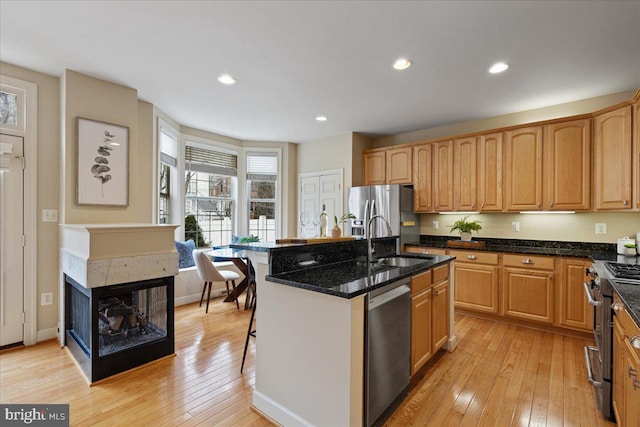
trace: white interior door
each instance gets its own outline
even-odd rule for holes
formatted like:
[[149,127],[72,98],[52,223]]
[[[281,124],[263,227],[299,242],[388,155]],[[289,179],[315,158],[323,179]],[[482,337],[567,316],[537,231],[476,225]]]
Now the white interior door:
[[23,138],[1,134],[0,142],[12,145],[9,171],[0,172],[0,346],[23,342],[24,306],[24,252],[23,245],[24,223],[24,174],[22,157],[23,153]]
[[[309,173],[299,175],[299,186],[298,221],[302,212],[308,212],[310,219],[310,224],[305,227],[301,236],[304,237],[311,237],[319,235],[319,225],[314,225],[311,221],[315,218],[318,220],[324,204],[328,217],[328,232],[333,226],[334,216],[340,217],[343,213],[343,203],[342,172],[333,170],[328,171]],[[300,223],[298,223],[298,230],[300,230]]]

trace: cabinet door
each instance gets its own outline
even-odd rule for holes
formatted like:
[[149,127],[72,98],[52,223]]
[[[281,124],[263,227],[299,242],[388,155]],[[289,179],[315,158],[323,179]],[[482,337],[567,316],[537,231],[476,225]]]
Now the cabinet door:
[[428,212],[432,211],[432,162],[433,144],[424,144],[413,147],[414,201],[414,212]]
[[364,153],[364,185],[380,185],[385,184],[386,174],[386,151],[378,151],[380,152]]
[[434,353],[446,343],[448,339],[448,321],[449,317],[448,302],[448,294],[449,284],[448,280],[433,287],[432,306],[432,351]]
[[636,103],[634,106],[634,119],[633,128],[635,129],[634,150],[634,159],[633,163],[632,168],[635,168],[635,182],[636,208],[640,210],[640,103]]
[[545,126],[543,174],[544,178],[544,202],[543,209],[548,210],[590,210],[591,182],[591,119],[586,119],[553,124]]
[[445,141],[433,144],[433,195],[434,207],[436,211],[453,211],[453,141]]
[[540,210],[542,206],[542,143],[543,139],[541,126],[518,129],[506,132],[505,141],[506,158],[505,162],[506,172],[506,209],[512,211]]
[[387,184],[411,184],[413,179],[412,168],[412,147],[404,147],[400,148],[388,149],[386,153],[386,180]]
[[479,136],[478,163],[478,201],[480,211],[499,211],[503,210],[503,200],[502,191],[503,183],[502,179],[503,149],[503,138],[502,133],[496,133],[492,134]]
[[593,329],[593,308],[587,302],[585,297],[583,284],[585,281],[585,269],[590,267],[591,263],[584,260],[561,259],[559,262],[560,266],[560,273],[558,284],[556,319],[556,324],[559,326],[589,331]]
[[475,136],[470,138],[458,139],[454,140],[454,153],[453,157],[454,177],[454,210],[471,211],[476,210],[476,205],[477,187],[476,182],[477,174],[476,170],[477,166],[477,144]]
[[457,307],[476,311],[492,313],[498,313],[498,268],[494,266],[478,265],[468,264],[460,262],[456,262],[455,267],[454,305]]
[[624,332],[622,326],[616,317],[614,317],[613,338],[613,353],[612,357],[613,363],[613,390],[612,392],[613,408],[616,420],[620,423],[624,414],[624,387],[625,383],[624,366]]
[[632,208],[631,193],[632,164],[631,105],[611,112],[596,116],[594,120],[595,133],[594,148],[594,201],[596,210],[621,209],[628,209]]
[[631,344],[628,337],[625,337],[624,344],[624,370],[623,375],[625,376],[624,391],[624,415],[621,415],[625,422],[621,425],[628,426],[638,426],[640,422],[640,359],[639,350],[635,349]]
[[411,328],[412,343],[411,350],[411,375],[418,371],[427,361],[432,356],[431,321],[432,311],[431,288],[412,297]]
[[553,272],[537,271],[533,271],[510,268],[505,268],[503,275],[503,286],[502,315],[507,316],[545,323],[553,323],[553,294],[552,290],[553,278]]

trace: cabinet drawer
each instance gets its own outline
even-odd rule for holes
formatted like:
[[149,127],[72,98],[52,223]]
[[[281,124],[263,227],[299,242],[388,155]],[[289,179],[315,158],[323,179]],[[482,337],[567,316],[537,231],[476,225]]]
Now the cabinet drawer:
[[524,255],[503,254],[503,265],[506,267],[511,267],[533,269],[537,269],[554,270],[554,257]]
[[457,262],[474,263],[496,265],[498,264],[498,254],[494,253],[490,253],[478,251],[472,251],[450,250],[449,253],[450,256],[455,256]]
[[426,254],[441,255],[446,255],[446,250],[442,248],[432,248],[420,246],[416,246],[406,245],[404,251],[410,253]]
[[624,330],[625,335],[629,337],[640,336],[640,329],[633,320],[630,315],[626,309],[619,306],[618,304],[622,304],[614,300],[615,302],[613,309],[614,308],[615,317],[617,318]]
[[415,295],[420,292],[428,288],[432,285],[432,270],[430,270],[417,275],[416,275],[411,278],[411,295]]
[[442,281],[447,279],[449,275],[449,264],[445,264],[445,265],[440,266],[433,269],[433,283],[438,283]]

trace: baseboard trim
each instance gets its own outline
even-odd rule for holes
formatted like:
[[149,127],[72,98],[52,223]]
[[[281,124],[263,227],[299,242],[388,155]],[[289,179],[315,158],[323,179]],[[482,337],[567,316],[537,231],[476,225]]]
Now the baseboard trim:
[[252,408],[258,412],[270,421],[282,426],[296,426],[303,427],[313,425],[313,424],[303,419],[285,407],[274,401],[257,390],[253,390],[253,395]]
[[55,328],[51,328],[40,330],[38,330],[36,334],[36,342],[39,342],[48,340],[53,339],[58,337],[58,331],[57,327],[53,327]]

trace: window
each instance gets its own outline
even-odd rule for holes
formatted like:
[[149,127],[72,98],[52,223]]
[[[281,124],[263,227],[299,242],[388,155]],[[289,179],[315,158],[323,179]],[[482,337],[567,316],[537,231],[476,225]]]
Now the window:
[[163,224],[168,224],[175,220],[171,213],[176,200],[172,192],[174,186],[171,181],[177,172],[177,162],[179,146],[178,141],[178,133],[161,122],[159,132],[160,157],[159,174],[159,180],[158,223]]
[[4,125],[18,126],[18,95],[16,94],[3,91],[0,91],[0,123]]
[[248,204],[249,234],[260,237],[260,241],[274,241],[276,237],[276,226],[277,216],[276,202],[278,167],[278,157],[277,153],[269,152],[251,152],[247,154],[247,184]]
[[237,179],[237,155],[229,153],[187,145],[185,151],[185,239],[193,239],[198,247],[227,245],[231,243],[234,228],[236,183]]

